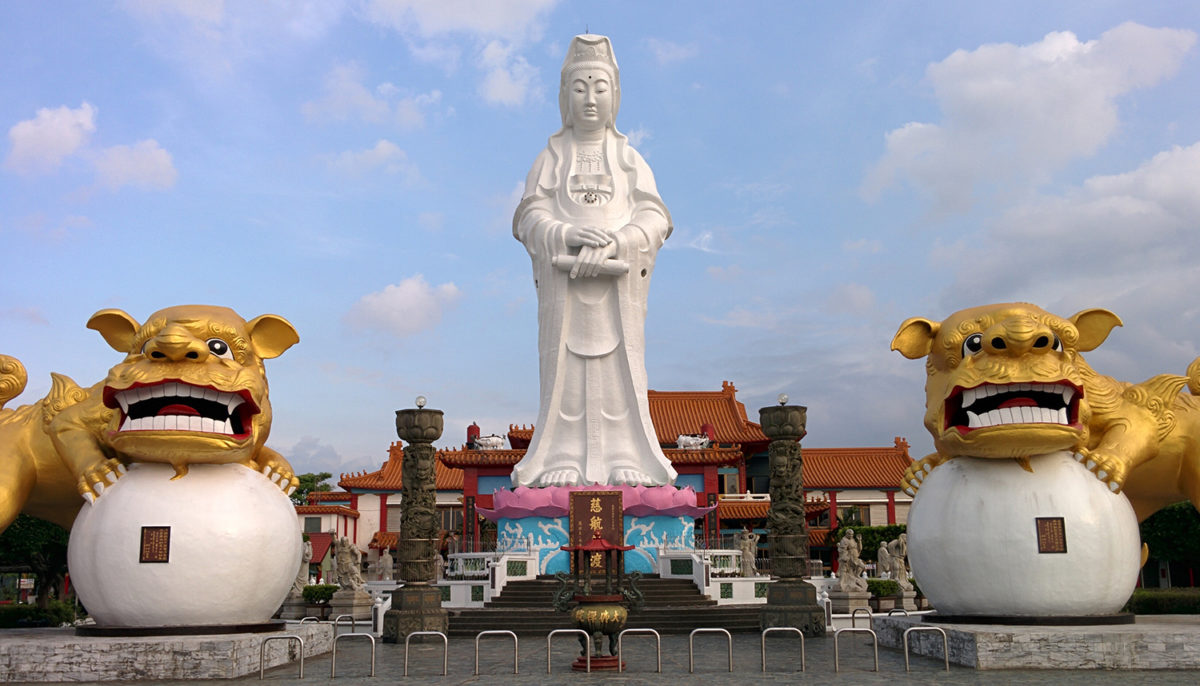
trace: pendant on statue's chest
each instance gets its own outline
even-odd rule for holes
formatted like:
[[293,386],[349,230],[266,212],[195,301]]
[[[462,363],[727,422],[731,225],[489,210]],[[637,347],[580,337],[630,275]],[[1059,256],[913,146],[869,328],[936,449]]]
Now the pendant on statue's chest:
[[596,192],[590,190],[585,192],[582,199],[584,204],[594,205],[599,203],[599,197]]

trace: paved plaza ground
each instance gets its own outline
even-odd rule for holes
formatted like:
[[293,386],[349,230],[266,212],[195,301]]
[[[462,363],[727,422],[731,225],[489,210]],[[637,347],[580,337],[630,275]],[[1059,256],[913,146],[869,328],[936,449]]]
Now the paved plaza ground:
[[[489,686],[579,683],[632,684],[793,684],[797,683],[890,684],[1034,684],[1073,686],[1197,684],[1200,680],[1200,671],[978,671],[953,665],[947,674],[942,661],[912,656],[910,663],[913,671],[906,673],[903,652],[880,648],[878,673],[873,672],[873,654],[868,637],[842,635],[839,648],[841,672],[834,672],[834,638],[830,636],[806,641],[806,672],[799,673],[799,640],[793,636],[768,638],[768,673],[762,673],[759,634],[733,634],[733,673],[728,672],[728,652],[722,635],[695,636],[695,673],[689,674],[687,635],[662,635],[662,674],[656,673],[653,636],[627,636],[623,645],[627,667],[626,673],[572,673],[568,666],[579,649],[572,637],[556,637],[552,646],[550,675],[546,673],[546,640],[525,636],[519,641],[518,674],[513,674],[512,640],[505,637],[485,637],[480,641],[479,676],[474,675],[475,647],[472,639],[450,639],[448,676],[441,677],[441,644],[412,645],[407,679],[404,675],[404,645],[377,644],[375,679],[369,678],[369,649],[365,640],[344,639],[339,643],[336,684],[400,683],[417,685],[484,684]],[[330,655],[306,659],[304,680],[297,680],[295,664],[267,671],[266,681],[309,686],[330,681]],[[258,681],[258,674],[237,681]]]

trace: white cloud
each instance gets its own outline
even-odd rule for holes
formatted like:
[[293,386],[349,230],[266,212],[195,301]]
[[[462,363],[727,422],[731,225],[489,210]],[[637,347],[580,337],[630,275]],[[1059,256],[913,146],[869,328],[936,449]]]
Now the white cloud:
[[1040,184],[1070,161],[1092,154],[1110,139],[1118,125],[1117,100],[1132,90],[1152,86],[1174,74],[1197,39],[1192,31],[1150,28],[1127,22],[1102,34],[1099,39],[1081,43],[1071,32],[1055,32],[1030,45],[989,44],[972,51],[958,50],[942,61],[929,66],[926,74],[943,115],[941,123],[910,122],[886,134],[886,152],[870,172],[861,189],[865,198],[874,199],[891,186],[902,181],[932,195],[938,211],[961,211],[970,207],[976,187],[985,182]]
[[94,160],[98,184],[111,190],[116,190],[127,185],[146,190],[160,190],[172,187],[176,182],[178,174],[173,164],[171,155],[152,138],[137,142],[132,146],[118,145],[107,148],[99,152]]
[[699,53],[697,46],[693,44],[683,45],[669,41],[651,38],[645,42],[660,65],[673,64],[696,57]]
[[[1094,177],[1063,195],[1041,198],[1011,211],[982,235],[943,249],[940,254],[953,258],[958,272],[943,297],[947,311],[990,302],[1017,300],[1033,302],[1065,316],[1087,307],[1107,307],[1122,315],[1159,323],[1156,331],[1139,333],[1129,359],[1152,362],[1150,351],[1169,351],[1181,341],[1193,341],[1200,322],[1200,308],[1186,295],[1200,291],[1200,241],[1195,240],[1200,218],[1200,142],[1185,148],[1177,147],[1158,154],[1129,173]],[[1142,375],[1161,372],[1146,366]]]
[[[326,75],[324,82],[324,95],[318,100],[304,103],[302,110],[306,117],[315,119],[326,118],[342,121],[349,119],[360,119],[370,122],[382,122],[388,115],[390,108],[384,97],[379,97],[363,84],[364,73],[361,65],[350,63],[336,66]],[[379,92],[386,93],[387,89],[381,86]]]
[[5,168],[20,174],[33,175],[46,174],[57,170],[64,160],[84,146],[96,128],[95,123],[96,108],[84,101],[78,109],[71,109],[66,106],[39,109],[34,119],[22,121],[13,126],[8,133],[12,148],[4,162]]
[[437,233],[443,231],[445,224],[445,215],[440,212],[423,212],[418,215],[417,223],[424,231]]
[[310,119],[339,121],[358,120],[373,123],[394,123],[402,129],[414,129],[422,127],[425,122],[425,111],[441,102],[442,94],[437,90],[413,96],[405,95],[404,91],[390,82],[383,82],[371,89],[365,83],[364,69],[357,62],[334,66],[324,79],[322,98],[304,103],[301,108],[303,114]]
[[628,138],[629,142],[634,148],[638,148],[646,141],[652,138],[652,135],[648,129],[643,126],[638,127],[629,131],[625,134]]
[[429,284],[421,273],[395,284],[387,286],[384,290],[366,295],[353,306],[346,316],[346,323],[357,329],[381,331],[402,338],[436,327],[440,321],[444,311],[454,306],[462,295],[460,289],[451,282],[434,287]]
[[529,99],[540,95],[541,91],[538,78],[538,70],[529,64],[525,58],[516,54],[512,46],[493,39],[480,52],[478,64],[485,74],[478,90],[487,103],[512,107],[521,105]]
[[360,176],[378,172],[390,174],[403,174],[408,182],[414,181],[419,177],[416,165],[409,161],[407,154],[395,144],[385,139],[381,139],[371,148],[359,151],[346,151],[329,159],[329,165],[337,171],[354,176]]
[[414,34],[425,38],[443,34],[460,32],[516,40],[536,37],[541,33],[542,19],[557,4],[557,0],[368,0],[364,9],[368,20],[406,34]]

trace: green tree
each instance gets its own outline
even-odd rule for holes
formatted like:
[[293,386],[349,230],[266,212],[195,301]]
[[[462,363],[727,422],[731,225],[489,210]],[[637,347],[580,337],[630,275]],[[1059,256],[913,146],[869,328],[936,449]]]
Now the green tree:
[[1200,515],[1190,502],[1184,501],[1163,508],[1139,524],[1142,540],[1149,548],[1151,557],[1165,561],[1200,560]]
[[44,520],[21,514],[0,536],[0,566],[26,568],[35,575],[38,608],[47,609],[51,592],[64,580],[67,570],[67,552],[69,533],[62,527]]
[[305,504],[307,501],[307,495],[311,492],[325,492],[331,490],[331,485],[324,482],[332,477],[332,474],[327,472],[322,472],[318,473],[308,473],[297,475],[299,485],[291,495],[291,499],[297,504]]

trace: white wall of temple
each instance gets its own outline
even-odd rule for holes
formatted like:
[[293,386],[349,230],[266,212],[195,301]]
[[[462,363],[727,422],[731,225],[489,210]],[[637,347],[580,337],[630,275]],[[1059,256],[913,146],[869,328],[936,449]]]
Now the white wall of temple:
[[360,515],[357,524],[357,535],[354,540],[355,544],[362,550],[366,550],[368,545],[375,533],[380,527],[380,497],[386,497],[386,494],[359,494],[357,509]]

